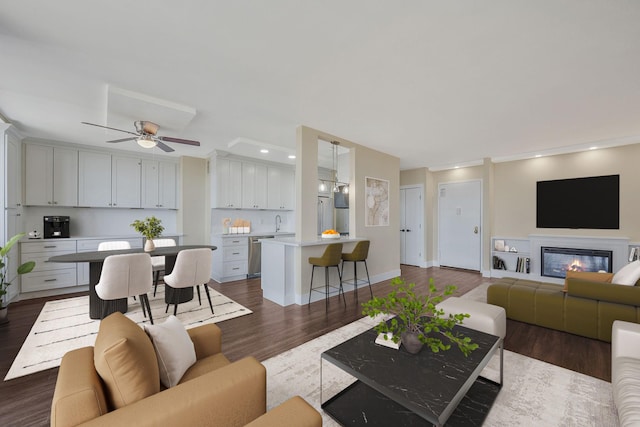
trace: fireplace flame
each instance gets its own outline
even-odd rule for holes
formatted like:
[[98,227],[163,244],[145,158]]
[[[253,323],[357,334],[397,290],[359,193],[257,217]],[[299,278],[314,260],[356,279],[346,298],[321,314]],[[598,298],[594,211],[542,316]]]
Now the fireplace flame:
[[566,270],[569,271],[585,271],[585,268],[583,263],[578,259],[574,259],[574,260],[570,262],[567,266]]

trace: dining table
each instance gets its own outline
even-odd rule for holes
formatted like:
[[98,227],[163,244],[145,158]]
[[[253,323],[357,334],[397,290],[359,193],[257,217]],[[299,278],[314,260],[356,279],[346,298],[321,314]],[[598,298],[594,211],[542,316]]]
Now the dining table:
[[[49,258],[47,262],[66,263],[89,263],[89,314],[91,319],[101,319],[104,313],[110,313],[116,311],[124,313],[128,310],[127,298],[112,300],[103,300],[96,294],[95,287],[99,282],[104,261],[108,256],[139,253],[147,253],[151,256],[165,256],[165,274],[170,274],[175,264],[177,256],[180,251],[190,249],[209,248],[213,251],[218,248],[214,245],[179,245],[174,246],[158,247],[151,251],[146,251],[142,248],[81,252],[54,256]],[[165,284],[165,304],[177,304],[193,300],[193,287],[185,288],[173,288]]]

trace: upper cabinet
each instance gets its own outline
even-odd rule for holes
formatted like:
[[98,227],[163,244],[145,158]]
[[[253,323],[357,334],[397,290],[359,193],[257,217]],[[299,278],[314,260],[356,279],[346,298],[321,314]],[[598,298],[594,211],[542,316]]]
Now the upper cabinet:
[[77,206],[78,202],[78,151],[73,149],[31,144],[25,144],[25,204],[36,206]]
[[213,208],[219,208],[285,210],[295,210],[295,170],[290,167],[242,160],[224,157],[212,158],[215,170],[212,174],[211,197]]
[[267,208],[273,210],[295,210],[295,173],[293,169],[289,169],[277,167],[269,166],[268,171],[267,184],[268,182],[267,195]]
[[116,156],[111,157],[111,169],[112,173],[111,182],[111,198],[112,206],[117,207],[137,208],[141,207],[141,159],[137,158]]
[[142,160],[142,208],[151,208],[177,209],[177,164],[173,162],[149,160]]
[[242,164],[242,208],[247,209],[267,209],[267,165],[244,162]]
[[219,208],[234,208],[238,209],[242,207],[242,162],[237,160],[222,158],[215,159],[215,173],[212,175],[215,181],[212,186],[212,207]]
[[[142,159],[135,155],[129,156],[98,150],[87,150],[26,143],[24,152],[25,156],[25,205],[62,206],[177,209],[178,191],[177,187],[178,175],[178,163],[172,160]],[[7,191],[6,200],[21,203],[13,192]],[[14,148],[8,145],[7,154],[12,156]],[[15,188],[20,188],[19,181]]]
[[5,151],[6,155],[5,159],[6,175],[5,208],[8,209],[14,209],[20,207],[22,203],[21,179],[20,168],[20,141],[15,137],[10,134],[7,134]]
[[111,155],[107,153],[79,151],[79,179],[78,202],[81,207],[112,207],[111,190],[112,181],[111,170]]

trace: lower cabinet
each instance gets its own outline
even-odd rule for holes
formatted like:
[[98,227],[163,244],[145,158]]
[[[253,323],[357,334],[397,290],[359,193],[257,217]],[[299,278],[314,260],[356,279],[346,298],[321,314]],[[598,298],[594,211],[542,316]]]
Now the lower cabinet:
[[22,292],[31,292],[76,286],[77,275],[76,272],[76,264],[70,263],[51,263],[47,261],[52,256],[68,254],[76,252],[76,240],[52,240],[48,241],[23,242],[20,246],[21,260],[22,263],[32,260],[37,262],[32,272],[21,277],[21,284]]
[[212,271],[212,278],[216,281],[221,283],[236,280],[245,279],[248,272],[248,236],[244,235],[236,236],[217,236],[212,239],[212,245],[217,246],[217,250],[213,252]]

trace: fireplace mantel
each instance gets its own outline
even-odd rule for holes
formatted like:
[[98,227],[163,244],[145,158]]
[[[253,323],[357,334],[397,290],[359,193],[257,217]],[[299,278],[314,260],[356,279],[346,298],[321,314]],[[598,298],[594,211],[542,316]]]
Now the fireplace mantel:
[[548,235],[537,235],[529,235],[531,259],[531,278],[534,280],[539,280],[558,283],[563,283],[564,279],[554,279],[541,276],[541,247],[546,246],[583,249],[590,249],[607,250],[612,251],[613,255],[612,259],[612,269],[614,273],[627,264],[630,238],[606,237],[570,236]]
[[516,273],[510,266],[510,271],[500,270],[491,270],[491,277],[519,277],[527,279],[552,283],[563,284],[565,279],[546,277],[541,276],[541,247],[554,247],[584,249],[595,249],[612,251],[612,271],[615,272],[627,264],[631,242],[629,238],[623,237],[610,237],[576,236],[532,234],[527,237],[519,238],[492,237],[492,246],[497,239],[518,245],[519,253],[508,254],[493,250],[492,254],[507,259],[513,264],[516,256],[530,257],[530,274]]

